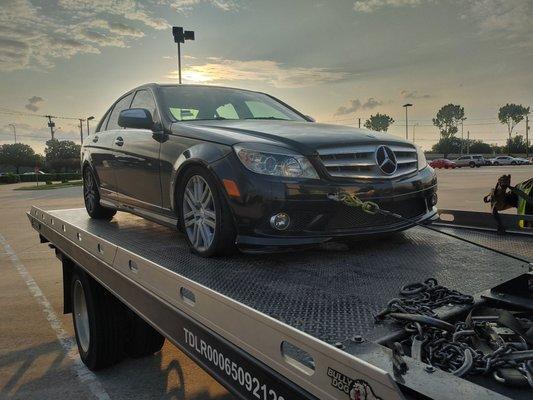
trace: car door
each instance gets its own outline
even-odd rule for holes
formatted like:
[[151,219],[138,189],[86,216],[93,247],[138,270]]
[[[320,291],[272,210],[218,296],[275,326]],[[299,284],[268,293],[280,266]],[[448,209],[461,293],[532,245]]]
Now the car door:
[[[149,210],[159,212],[161,207],[161,192],[159,162],[160,142],[152,130],[146,129],[129,129],[117,130],[114,146],[116,167],[115,172],[120,203]],[[142,89],[135,92],[130,108],[143,108],[149,110],[155,120],[159,119],[155,102],[152,93],[146,89]]]
[[113,132],[107,131],[107,126],[113,107],[107,113],[97,131],[92,135],[88,136],[84,145],[86,148],[90,149],[91,165],[95,172],[99,183],[101,197],[116,202],[118,200],[115,173],[113,164],[114,160],[113,148],[114,136]]

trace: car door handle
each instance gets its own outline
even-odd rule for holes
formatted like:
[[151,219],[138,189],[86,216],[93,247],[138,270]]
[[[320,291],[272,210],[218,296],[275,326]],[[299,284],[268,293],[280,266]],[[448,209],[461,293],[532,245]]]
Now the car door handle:
[[118,146],[123,146],[124,142],[123,138],[121,137],[117,137],[115,140],[115,144]]
[[99,138],[100,137],[96,136],[94,138],[93,136],[92,142],[94,143],[98,142]]

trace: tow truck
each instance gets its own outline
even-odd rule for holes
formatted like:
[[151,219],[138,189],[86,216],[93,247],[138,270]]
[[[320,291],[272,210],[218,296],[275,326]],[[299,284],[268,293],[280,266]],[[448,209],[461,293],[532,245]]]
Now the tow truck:
[[[74,313],[78,346],[81,352],[97,340],[101,350],[84,361],[92,369],[113,365],[123,359],[125,346],[136,356],[148,355],[160,349],[163,337],[168,339],[240,399],[279,400],[316,399],[403,399],[420,398],[443,399],[532,399],[531,371],[519,370],[521,384],[509,384],[504,377],[491,374],[462,375],[434,367],[413,354],[407,355],[397,346],[409,336],[405,326],[392,319],[376,320],[376,316],[397,297],[399,289],[428,278],[471,299],[471,304],[448,303],[431,311],[442,326],[462,320],[474,306],[501,308],[524,315],[533,314],[533,233],[516,227],[518,220],[533,220],[533,216],[502,216],[508,235],[496,235],[496,226],[490,214],[441,209],[439,220],[428,229],[419,226],[384,239],[358,242],[347,248],[344,244],[327,243],[318,248],[298,252],[264,255],[240,255],[229,258],[205,259],[192,254],[179,232],[121,212],[110,222],[89,219],[84,209],[46,210],[33,206],[27,214],[42,243],[48,243],[61,262],[63,271],[64,313]],[[81,285],[72,285],[76,276]]]

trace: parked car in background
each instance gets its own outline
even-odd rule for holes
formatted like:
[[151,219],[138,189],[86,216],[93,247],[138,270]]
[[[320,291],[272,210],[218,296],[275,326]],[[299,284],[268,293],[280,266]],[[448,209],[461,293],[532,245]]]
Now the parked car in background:
[[516,159],[518,163],[520,165],[529,165],[531,163],[529,159],[520,157],[515,157],[515,161]]
[[455,162],[457,167],[472,167],[470,168],[478,167],[486,165],[486,161],[484,157],[481,155],[464,155],[454,160]]
[[453,161],[446,159],[434,159],[436,160],[432,160],[429,164],[432,168],[441,169],[439,168],[450,169],[455,169],[458,165]]
[[516,158],[511,156],[507,156],[505,155],[503,156],[498,156],[490,160],[492,164],[496,166],[501,165],[516,165],[524,163],[520,161]]

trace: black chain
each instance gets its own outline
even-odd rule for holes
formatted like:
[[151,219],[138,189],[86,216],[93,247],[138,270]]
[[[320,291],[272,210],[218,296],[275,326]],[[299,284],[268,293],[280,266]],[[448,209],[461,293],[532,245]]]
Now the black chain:
[[383,320],[388,314],[395,313],[417,314],[437,318],[437,315],[434,310],[442,306],[452,304],[456,305],[473,304],[474,300],[472,296],[463,294],[455,290],[450,289],[438,284],[437,280],[433,278],[429,278],[425,282],[409,284],[402,287],[400,293],[403,297],[393,299],[389,301],[385,309],[375,316],[376,321]]
[[[500,369],[511,368],[520,372],[523,379],[519,380],[518,384],[528,383],[533,389],[533,350],[528,350],[527,343],[516,343],[496,342],[489,336],[495,324],[489,321],[473,320],[468,324],[462,320],[453,324],[440,320],[434,310],[439,307],[449,304],[464,305],[473,305],[474,301],[473,297],[445,287],[438,284],[437,280],[431,278],[421,283],[408,284],[402,287],[400,293],[401,297],[393,299],[388,303],[386,308],[375,317],[377,323],[388,317],[403,324],[405,330],[408,334],[408,338],[394,345],[401,345],[411,357],[457,376],[485,374],[492,374],[497,381],[509,383],[500,373]],[[527,327],[532,321],[517,318],[518,322]],[[485,352],[479,348],[479,342],[487,342]]]

